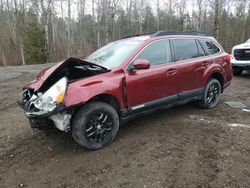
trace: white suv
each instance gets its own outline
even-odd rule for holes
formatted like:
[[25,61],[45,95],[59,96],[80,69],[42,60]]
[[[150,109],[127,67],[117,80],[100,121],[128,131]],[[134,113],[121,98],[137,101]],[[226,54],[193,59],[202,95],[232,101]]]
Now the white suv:
[[231,55],[232,56],[231,61],[233,69],[234,76],[235,75],[241,75],[242,71],[245,70],[250,70],[250,37],[245,43],[234,46],[232,50]]

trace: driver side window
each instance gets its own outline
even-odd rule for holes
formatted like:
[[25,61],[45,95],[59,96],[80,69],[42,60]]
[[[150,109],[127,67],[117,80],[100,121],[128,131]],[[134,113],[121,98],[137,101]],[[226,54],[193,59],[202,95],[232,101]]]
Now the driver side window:
[[150,44],[140,52],[140,53],[136,58],[134,61],[138,59],[145,59],[149,61],[151,66],[152,67],[158,65],[167,63],[171,62],[171,53],[170,44],[169,40],[159,40],[161,41],[152,42],[154,43]]

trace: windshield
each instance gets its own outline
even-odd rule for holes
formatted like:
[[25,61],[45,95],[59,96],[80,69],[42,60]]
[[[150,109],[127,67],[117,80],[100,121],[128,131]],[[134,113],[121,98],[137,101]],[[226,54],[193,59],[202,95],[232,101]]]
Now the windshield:
[[250,37],[246,42],[246,43],[250,43]]
[[117,67],[121,65],[127,57],[129,57],[140,44],[142,44],[142,41],[128,41],[124,40],[122,41],[118,41],[110,43],[107,45],[101,48],[86,58],[85,60],[91,62],[101,65],[111,68]]

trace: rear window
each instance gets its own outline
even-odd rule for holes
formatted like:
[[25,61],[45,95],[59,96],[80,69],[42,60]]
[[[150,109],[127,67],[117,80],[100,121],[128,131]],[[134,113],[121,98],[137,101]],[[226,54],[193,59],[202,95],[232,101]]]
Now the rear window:
[[195,39],[175,39],[173,40],[175,52],[175,58],[178,62],[180,60],[190,59],[202,56],[204,56],[204,52],[200,49],[198,51],[198,49]]
[[206,40],[201,39],[200,41],[202,46],[209,56],[210,55],[215,54],[219,52],[220,50],[212,41]]

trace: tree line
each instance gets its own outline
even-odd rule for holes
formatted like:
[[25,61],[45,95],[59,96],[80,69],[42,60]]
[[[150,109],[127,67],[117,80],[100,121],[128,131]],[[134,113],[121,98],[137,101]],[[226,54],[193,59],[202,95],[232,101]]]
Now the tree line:
[[250,0],[150,0],[44,0],[0,0],[0,65],[4,66],[9,65],[35,64],[58,61],[72,56],[82,58],[107,43],[131,35],[156,32],[162,30],[189,31],[206,31],[213,35],[222,45],[230,53],[232,46],[244,42],[250,35]]

